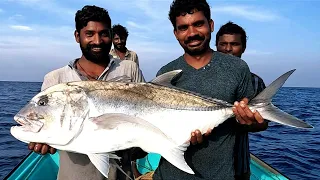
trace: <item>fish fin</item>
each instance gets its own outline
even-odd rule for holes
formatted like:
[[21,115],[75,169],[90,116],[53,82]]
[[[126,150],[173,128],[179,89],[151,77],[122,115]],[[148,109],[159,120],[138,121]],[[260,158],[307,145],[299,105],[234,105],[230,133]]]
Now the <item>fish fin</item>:
[[100,128],[105,129],[112,129],[116,128],[120,125],[126,124],[130,123],[131,124],[139,125],[148,129],[163,135],[166,136],[159,128],[147,121],[138,117],[128,115],[120,113],[107,113],[109,114],[104,114],[100,116],[96,117],[91,117],[90,120],[94,123]]
[[170,71],[160,75],[156,77],[152,80],[149,82],[151,83],[165,86],[170,87],[174,86],[172,85],[172,81],[173,81],[181,77],[182,73],[182,70],[172,70],[174,71]]
[[[276,107],[271,103],[272,99],[272,98],[283,85],[288,78],[295,70],[296,69],[294,69],[285,73],[278,78],[274,81],[260,93],[254,98],[249,102],[250,105],[258,107],[259,112],[263,118],[272,121],[285,125],[292,126],[290,127],[305,128],[313,128],[312,126],[305,122],[281,110]],[[268,105],[264,107],[259,109],[259,103],[260,104],[266,104]]]
[[107,178],[108,178],[109,168],[110,168],[109,159],[109,154],[104,154],[98,153],[100,154],[88,154],[88,156],[93,165]]
[[127,177],[131,180],[134,180],[125,172],[124,171],[118,164],[114,159],[110,159],[110,164],[112,164],[121,172]]
[[271,102],[272,98],[283,85],[289,77],[295,70],[296,69],[294,69],[285,73],[279,77],[275,80],[267,87],[260,93],[249,102],[253,104],[262,103]]
[[166,151],[163,151],[160,153],[163,158],[164,158],[173,165],[180,169],[181,170],[187,173],[191,174],[195,174],[194,172],[189,166],[186,162],[184,157],[184,153],[186,149],[187,146],[183,145],[182,146],[173,148]]
[[114,153],[110,152],[112,153],[108,153],[109,155],[109,159],[115,159],[119,160],[122,158],[120,157]]
[[123,76],[119,76],[111,79],[107,81],[116,82],[132,82],[132,78],[128,77],[130,76],[124,75]]
[[271,104],[270,104],[260,110],[259,111],[260,115],[265,119],[275,122],[285,125],[298,128],[312,128],[314,127],[305,122],[283,111]]

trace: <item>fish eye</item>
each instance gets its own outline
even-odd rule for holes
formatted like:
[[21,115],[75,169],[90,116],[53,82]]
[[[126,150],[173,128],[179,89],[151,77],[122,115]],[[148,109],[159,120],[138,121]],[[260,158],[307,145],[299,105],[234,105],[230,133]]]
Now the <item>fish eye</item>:
[[47,96],[43,96],[42,98],[41,96],[37,104],[40,106],[44,106],[47,105],[48,101],[48,97]]

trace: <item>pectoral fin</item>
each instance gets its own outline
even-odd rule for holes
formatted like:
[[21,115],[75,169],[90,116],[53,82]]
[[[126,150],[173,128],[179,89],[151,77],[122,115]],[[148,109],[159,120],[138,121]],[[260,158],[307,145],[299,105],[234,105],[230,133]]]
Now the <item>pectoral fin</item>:
[[104,114],[100,116],[90,118],[90,120],[96,124],[100,129],[113,129],[119,126],[119,125],[128,124],[129,124],[142,127],[154,132],[161,134],[165,136],[166,136],[159,128],[145,120],[138,117],[128,115],[120,113],[107,113],[109,114]]

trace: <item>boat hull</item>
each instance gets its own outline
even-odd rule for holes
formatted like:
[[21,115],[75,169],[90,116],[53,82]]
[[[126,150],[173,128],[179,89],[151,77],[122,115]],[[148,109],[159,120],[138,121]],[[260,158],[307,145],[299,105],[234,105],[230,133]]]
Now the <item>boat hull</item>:
[[[38,154],[31,151],[7,176],[5,179],[8,180],[26,180],[24,179],[33,180],[40,180],[44,179],[49,180],[56,180],[58,172],[59,166],[59,153],[43,155]],[[250,165],[251,175],[250,180],[288,180],[288,178],[264,162],[252,154],[251,155]],[[160,156],[154,154],[147,159],[148,160],[141,159],[137,162],[137,166],[139,171],[144,174],[149,171],[157,168],[159,162]]]

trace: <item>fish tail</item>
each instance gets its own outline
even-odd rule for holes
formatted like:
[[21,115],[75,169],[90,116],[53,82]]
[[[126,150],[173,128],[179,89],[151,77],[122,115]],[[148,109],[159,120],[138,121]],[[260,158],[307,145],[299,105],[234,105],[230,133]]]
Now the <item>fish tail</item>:
[[305,122],[279,109],[272,104],[272,98],[283,85],[288,78],[295,70],[295,69],[292,70],[287,72],[282,75],[274,81],[259,94],[249,102],[249,106],[250,105],[258,110],[261,116],[265,119],[285,125],[298,128],[312,128],[314,127]]

